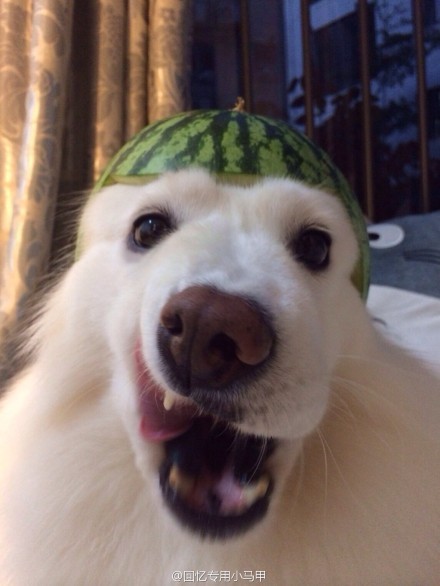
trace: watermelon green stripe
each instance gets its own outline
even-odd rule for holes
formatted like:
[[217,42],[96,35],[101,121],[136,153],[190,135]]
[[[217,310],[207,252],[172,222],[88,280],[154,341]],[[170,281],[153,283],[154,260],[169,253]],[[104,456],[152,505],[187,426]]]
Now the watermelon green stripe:
[[198,153],[200,149],[200,139],[205,133],[209,135],[210,119],[201,118],[194,121],[189,130],[187,120],[177,120],[175,124],[165,129],[161,136],[157,137],[151,137],[150,143],[152,147],[143,152],[138,158],[137,162],[133,166],[132,170],[134,174],[147,171],[149,173],[158,173],[163,172],[163,157],[171,150],[173,153],[173,157],[167,159],[167,170],[173,170],[189,164],[194,153]]
[[[190,164],[193,157],[200,157],[206,145],[205,137],[211,137],[212,133],[210,128],[212,124],[212,119],[205,117],[201,117],[193,121],[190,129],[186,120],[179,120],[176,124],[165,130],[157,142],[153,136],[150,141],[151,148],[144,151],[131,171],[135,174],[146,171],[150,173],[159,173],[163,171],[163,156],[171,150],[174,156],[168,160],[166,169],[175,169]],[[209,145],[211,153],[205,153],[204,159],[210,164],[221,165],[218,149],[216,144],[211,141]],[[184,126],[183,133],[179,132],[182,125]]]
[[[130,156],[135,163],[140,153],[144,151],[143,144],[147,135],[150,141],[156,134],[161,134],[168,125],[174,125],[176,121],[171,119],[160,125],[160,121],[146,127],[136,135],[119,151],[114,160],[119,165],[125,162],[129,167],[131,163],[127,160]],[[110,162],[110,167],[113,165]]]
[[290,177],[301,180],[310,185],[323,188],[338,197],[343,203],[349,215],[358,239],[360,255],[352,279],[365,299],[367,293],[369,278],[369,251],[368,238],[362,214],[344,177],[334,165],[327,154],[305,137],[291,128],[285,122],[237,111],[213,111],[207,110],[179,114],[170,118],[156,122],[142,130],[134,137],[115,155],[95,187],[95,191],[106,185],[116,182],[141,183],[166,171],[194,166],[206,168],[222,180],[239,184],[249,184],[261,177],[273,176]]
[[155,155],[153,149],[145,150],[145,141],[147,140],[153,145],[163,143],[163,141],[174,135],[178,136],[179,129],[182,125],[185,126],[187,122],[185,120],[181,121],[178,117],[168,120],[162,125],[156,123],[152,127],[146,127],[140,134],[127,144],[125,149],[126,155],[117,161],[118,167],[130,169],[135,175],[137,170],[147,165],[149,160]]

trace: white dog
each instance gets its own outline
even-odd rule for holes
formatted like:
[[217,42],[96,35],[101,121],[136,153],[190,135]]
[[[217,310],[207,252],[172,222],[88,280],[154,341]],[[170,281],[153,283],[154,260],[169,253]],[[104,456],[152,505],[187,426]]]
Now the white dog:
[[270,585],[433,586],[440,583],[440,381],[429,368],[382,337],[374,328],[350,277],[359,249],[346,212],[336,198],[288,179],[267,179],[249,188],[220,185],[202,170],[172,172],[145,186],[114,185],[91,197],[80,226],[82,253],[48,299],[32,339],[33,362],[5,394],[0,419],[0,582],[1,586],[166,585],[178,582],[263,582]]

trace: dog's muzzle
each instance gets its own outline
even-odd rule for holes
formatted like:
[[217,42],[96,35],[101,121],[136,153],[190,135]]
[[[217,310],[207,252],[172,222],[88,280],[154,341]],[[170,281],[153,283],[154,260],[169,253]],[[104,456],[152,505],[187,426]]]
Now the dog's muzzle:
[[274,439],[245,434],[237,429],[236,424],[246,417],[247,392],[251,381],[256,381],[270,362],[274,352],[275,337],[270,318],[254,301],[204,286],[192,286],[172,296],[161,310],[158,328],[158,346],[162,362],[162,370],[169,387],[183,398],[169,398],[170,391],[162,389],[153,379],[138,347],[137,358],[142,436],[148,441],[163,442],[165,452],[159,473],[162,492],[166,503],[183,525],[204,536],[223,538],[243,532],[263,518],[268,508],[273,482],[267,468],[267,461],[276,445]]

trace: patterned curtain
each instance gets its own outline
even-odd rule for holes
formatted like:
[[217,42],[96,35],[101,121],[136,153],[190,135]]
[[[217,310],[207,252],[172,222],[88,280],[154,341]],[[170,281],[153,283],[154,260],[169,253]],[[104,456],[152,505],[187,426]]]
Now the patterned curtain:
[[8,343],[21,318],[27,300],[47,271],[51,254],[57,256],[57,247],[69,225],[68,221],[56,221],[58,210],[80,198],[93,184],[110,158],[126,140],[148,122],[188,108],[189,37],[192,0],[0,0],[0,345],[4,348],[0,366],[0,382],[9,370]]

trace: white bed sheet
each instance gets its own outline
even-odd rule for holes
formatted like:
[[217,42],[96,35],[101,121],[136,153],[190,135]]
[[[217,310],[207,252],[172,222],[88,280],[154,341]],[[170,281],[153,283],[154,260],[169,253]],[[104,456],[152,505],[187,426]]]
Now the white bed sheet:
[[372,316],[378,320],[379,328],[384,328],[388,334],[401,345],[414,351],[421,357],[430,363],[440,374],[440,299],[404,290],[386,286],[372,285],[369,292],[367,306]]

